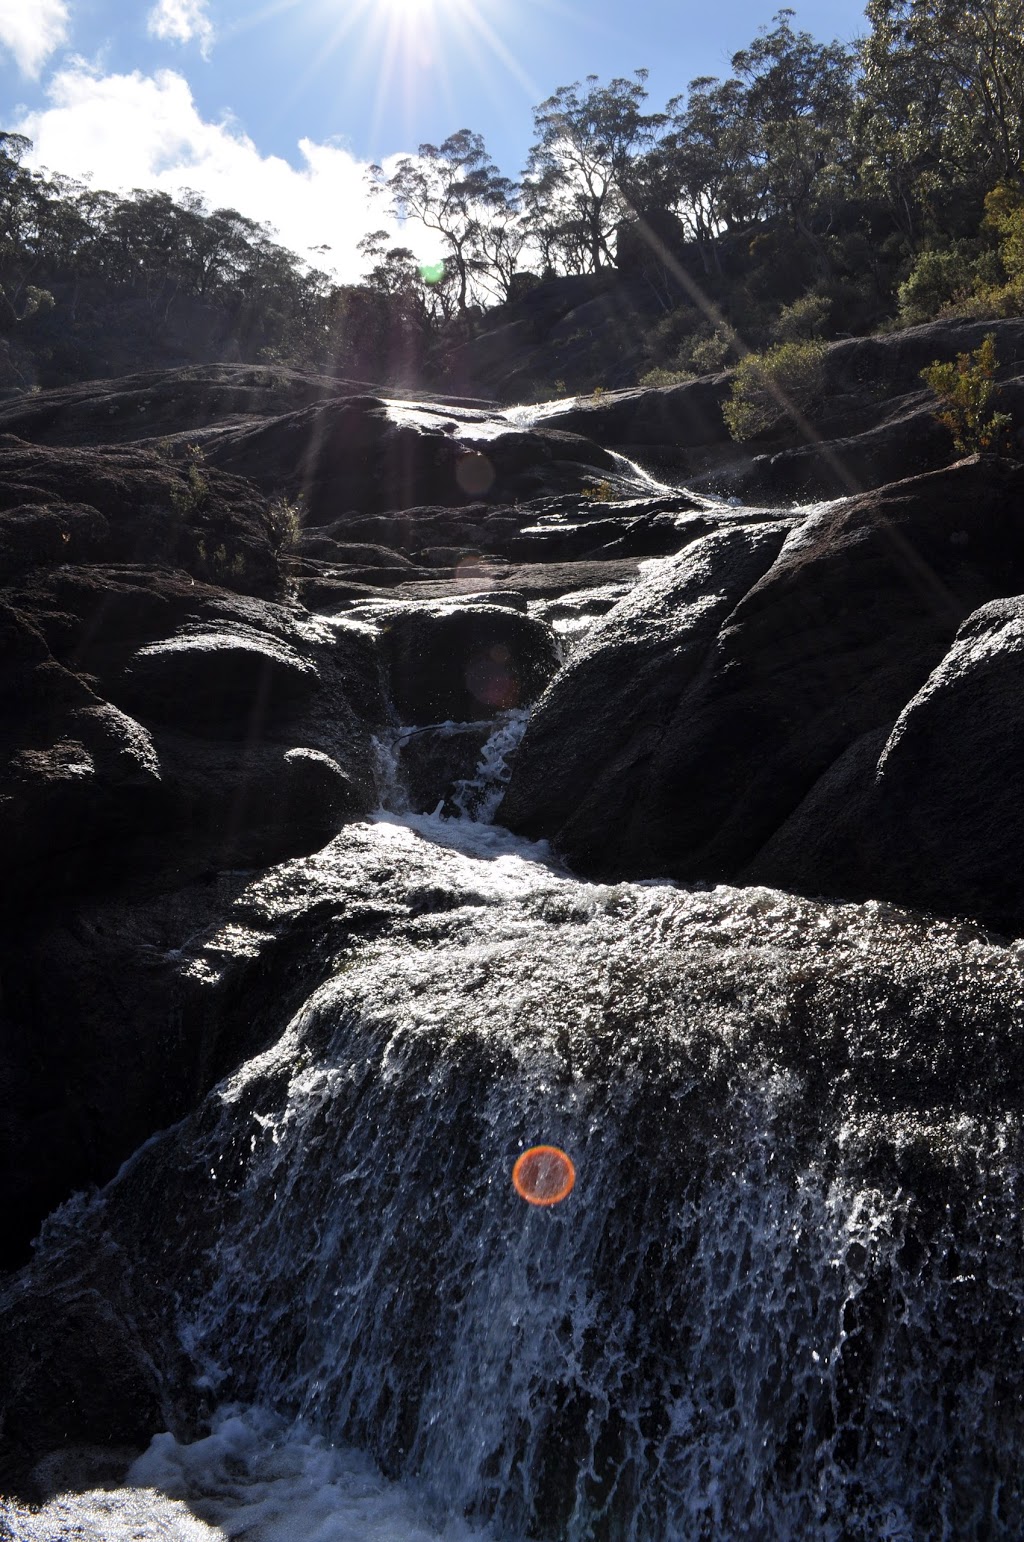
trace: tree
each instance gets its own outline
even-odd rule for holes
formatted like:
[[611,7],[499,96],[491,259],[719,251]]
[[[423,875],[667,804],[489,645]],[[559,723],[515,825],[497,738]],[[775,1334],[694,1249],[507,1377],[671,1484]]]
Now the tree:
[[942,198],[963,204],[962,191],[970,190],[976,203],[994,183],[1019,176],[1024,162],[1024,0],[898,0],[869,0],[866,13],[872,29],[859,50],[862,75],[854,123],[863,177],[885,196],[911,246],[918,244],[923,223],[942,225]]
[[645,151],[649,150],[666,120],[664,114],[645,114],[647,70],[636,70],[632,79],[621,77],[601,86],[596,75],[587,76],[584,90],[579,83],[561,87],[534,111],[534,125],[538,137],[530,152],[524,187],[527,202],[546,224],[551,255],[558,249],[569,271],[597,270],[613,261],[610,239],[623,214],[635,208],[642,182],[637,175]]
[[371,177],[390,194],[394,212],[402,219],[413,218],[443,238],[456,276],[456,306],[462,315],[468,310],[472,278],[484,264],[481,232],[489,217],[509,208],[513,188],[489,159],[482,137],[464,128],[446,139],[439,147],[428,143],[420,144],[417,157],[402,157],[390,177],[386,177],[380,167],[371,168]]
[[752,124],[746,113],[744,88],[739,80],[720,81],[712,77],[700,77],[690,83],[688,99],[675,98],[667,105],[672,128],[648,159],[656,166],[651,179],[659,185],[663,205],[675,212],[698,247],[705,271],[721,271],[716,240],[722,231],[750,221],[756,209],[756,193],[751,176],[755,150]]
[[820,237],[834,222],[836,203],[844,187],[843,165],[850,165],[847,131],[852,105],[853,53],[839,41],[820,45],[806,32],[795,33],[791,25],[792,11],[784,8],[775,15],[773,29],[762,29],[755,41],[732,58],[732,67],[745,86],[743,112],[754,138],[754,155],[766,213],[783,217],[811,247],[824,271],[831,266]]

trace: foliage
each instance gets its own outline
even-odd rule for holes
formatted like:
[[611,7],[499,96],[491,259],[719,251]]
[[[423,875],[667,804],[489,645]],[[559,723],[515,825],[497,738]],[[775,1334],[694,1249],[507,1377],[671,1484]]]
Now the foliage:
[[921,371],[921,377],[938,398],[941,408],[935,415],[938,422],[950,430],[956,450],[963,455],[1004,449],[1013,423],[1009,414],[992,410],[997,391],[995,376],[998,367],[994,335],[989,333],[974,353],[959,353],[955,362],[935,361]]
[[534,111],[536,140],[530,152],[522,190],[533,228],[543,231],[542,255],[545,267],[563,266],[570,272],[596,271],[613,262],[612,235],[619,220],[640,201],[639,188],[643,181],[643,152],[651,146],[665,117],[645,114],[647,70],[637,70],[633,79],[618,78],[603,86],[596,75],[560,88]]
[[899,315],[904,324],[911,325],[927,321],[965,299],[974,292],[977,276],[974,253],[967,243],[956,243],[943,250],[927,250],[921,253],[907,277],[898,289]]
[[268,504],[264,516],[264,522],[271,548],[274,553],[279,555],[293,550],[297,544],[301,534],[303,509],[301,499],[290,500],[282,496],[273,500]]
[[833,304],[827,296],[812,292],[806,294],[784,307],[771,325],[771,336],[778,342],[797,342],[820,337],[826,330]]
[[682,350],[681,357],[688,362],[693,373],[700,374],[717,373],[725,367],[733,348],[733,338],[720,328],[710,327],[701,329],[692,339],[688,347]]
[[610,502],[615,500],[618,495],[612,483],[606,479],[586,485],[583,490],[586,497],[593,502]]
[[730,398],[723,406],[723,415],[731,436],[740,441],[757,437],[768,432],[789,413],[806,410],[821,392],[824,379],[824,347],[819,341],[783,342],[760,354],[750,352],[736,367]]
[[[649,102],[647,72],[562,85],[534,110],[534,140],[518,183],[501,174],[480,136],[466,127],[371,175],[371,182],[410,235],[375,230],[359,244],[366,268],[359,282],[340,283],[281,246],[270,229],[230,208],[208,208],[197,194],[137,190],[123,196],[28,167],[30,142],[19,134],[0,134],[0,384],[19,389],[125,369],[138,360],[227,357],[290,364],[382,383],[439,382],[484,322],[482,306],[517,299],[552,275],[597,276],[615,264],[630,273],[639,302],[637,372],[715,372],[750,347],[766,358],[773,348],[943,314],[1024,314],[1024,0],[868,0],[866,36],[856,46],[813,39],[782,9],[732,59],[728,74],[695,78],[659,110]],[[432,236],[432,261],[419,263],[424,231]],[[544,335],[543,304],[534,314]]]
[[[482,137],[463,128],[439,145],[421,143],[417,157],[402,157],[389,177],[378,166],[372,169],[378,185],[390,195],[392,210],[401,219],[413,218],[442,237],[455,273],[454,300],[460,315],[468,310],[471,275],[484,267],[484,252],[489,249],[499,259],[501,273],[514,272],[515,264],[512,257],[514,217],[513,187],[489,159]],[[492,218],[496,223],[487,240],[484,234]],[[506,233],[499,238],[496,227]]]
[[198,444],[191,444],[186,448],[182,480],[171,488],[170,500],[175,513],[184,520],[205,509],[210,496],[210,482],[202,449]]
[[655,367],[639,376],[637,383],[640,387],[655,388],[662,388],[687,382],[695,378],[692,372],[681,370],[674,370],[662,367]]

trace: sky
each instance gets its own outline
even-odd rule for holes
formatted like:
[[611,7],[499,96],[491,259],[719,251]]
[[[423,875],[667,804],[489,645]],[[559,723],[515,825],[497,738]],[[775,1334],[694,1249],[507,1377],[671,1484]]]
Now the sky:
[[[198,191],[212,207],[230,207],[272,226],[283,244],[304,256],[322,247],[315,260],[342,280],[354,280],[365,265],[355,247],[365,233],[389,224],[384,207],[367,193],[366,168],[375,161],[385,166],[464,127],[482,134],[491,157],[508,177],[519,176],[532,140],[532,109],[561,86],[595,73],[602,81],[648,67],[649,106],[656,111],[698,75],[728,75],[730,57],[771,20],[774,0],[696,0],[356,0],[0,0],[0,128],[25,134],[34,141],[29,164],[123,193],[135,187]],[[863,0],[804,0],[793,23],[821,41],[854,39],[864,33]],[[407,227],[400,239],[431,261],[430,238]]]

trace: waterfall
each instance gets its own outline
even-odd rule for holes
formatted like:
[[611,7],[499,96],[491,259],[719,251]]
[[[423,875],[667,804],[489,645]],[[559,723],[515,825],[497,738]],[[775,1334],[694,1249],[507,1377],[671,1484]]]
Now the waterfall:
[[[151,1138],[101,1193],[74,1198],[45,1224],[34,1265],[87,1303],[130,1272],[137,1334],[167,1385],[173,1417],[113,1488],[84,1488],[53,1467],[56,1496],[38,1512],[0,1500],[0,1535],[22,1542],[47,1539],[302,1542],[975,1542],[1024,1536],[1024,1234],[1021,1223],[1024,950],[974,928],[876,903],[828,903],[760,887],[581,882],[545,843],[520,840],[493,820],[528,713],[514,709],[485,729],[477,767],[430,813],[409,812],[400,750],[415,728],[394,726],[377,744],[381,808],[318,851],[253,876],[216,929],[198,932],[167,958],[196,981],[272,945],[287,920],[307,923],[310,966],[273,1043],[222,1081],[182,1123]],[[517,1156],[540,1142],[564,1148],[576,1167],[573,1193],[547,1210],[526,1205],[510,1181]],[[173,1339],[173,1354],[146,1337],[155,1322]]]
[[[668,884],[587,885],[548,867],[502,831],[461,853],[440,842],[443,823],[469,837],[473,822],[380,818],[299,864],[314,907],[323,884],[389,882],[398,931],[349,955],[267,1050],[222,1084],[199,1113],[128,1164],[111,1191],[54,1225],[43,1248],[95,1251],[101,1236],[145,1250],[160,1236],[167,1298],[201,1393],[219,1413],[197,1447],[163,1434],[131,1470],[129,1496],[152,1484],[164,1535],[186,1538],[168,1505],[263,1542],[298,1536],[478,1537],[569,1542],[1018,1537],[1024,1514],[1022,1489],[1020,1119],[983,1092],[1014,1076],[1024,982],[1019,951],[950,923],[927,922],[881,905],[827,905],[757,889],[683,890]],[[526,1207],[509,1182],[516,1155],[539,1140],[562,1146],[577,1165],[573,1194],[549,1211]],[[288,1530],[287,1514],[323,1513],[323,1532]],[[168,1193],[139,1180],[159,1160]],[[180,1234],[197,1257],[182,1269]]]

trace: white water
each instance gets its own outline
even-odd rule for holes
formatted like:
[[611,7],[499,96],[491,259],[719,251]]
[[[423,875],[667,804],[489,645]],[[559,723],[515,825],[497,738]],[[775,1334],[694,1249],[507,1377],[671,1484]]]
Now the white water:
[[484,1542],[492,1533],[457,1520],[437,1526],[427,1515],[427,1501],[415,1485],[388,1482],[364,1453],[329,1444],[323,1436],[257,1408],[227,1406],[216,1413],[209,1436],[190,1445],[179,1444],[170,1434],[158,1435],[125,1475],[125,1486],[57,1497],[36,1512],[0,1503],[0,1532],[20,1542],[218,1542],[242,1537],[247,1542]]
[[[411,403],[397,399],[386,399],[385,405],[392,420],[423,429],[442,429],[468,445],[483,446],[502,435],[543,425],[545,421],[573,407],[579,398],[571,397],[543,403],[489,409],[451,408],[441,404]],[[633,460],[616,452],[609,452],[624,483],[642,495],[686,495],[710,507],[721,507],[721,501],[711,496],[689,493],[686,488],[662,482]],[[595,483],[601,480],[601,472],[594,470]]]

